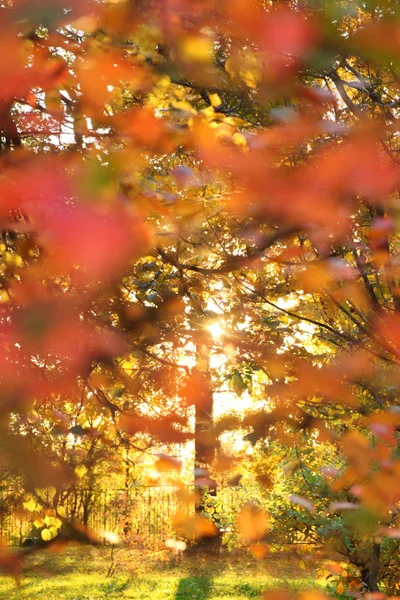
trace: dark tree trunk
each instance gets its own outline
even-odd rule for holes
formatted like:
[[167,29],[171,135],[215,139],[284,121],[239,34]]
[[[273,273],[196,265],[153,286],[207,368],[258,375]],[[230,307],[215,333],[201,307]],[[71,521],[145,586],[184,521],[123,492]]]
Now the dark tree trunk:
[[83,514],[83,524],[86,528],[88,525],[90,516],[92,508],[93,508],[93,493],[91,489],[82,492]]
[[371,561],[369,566],[361,569],[362,582],[369,592],[373,592],[380,591],[378,585],[378,581],[380,562],[381,544],[374,542],[373,545]]
[[[197,366],[192,372],[192,386],[191,395],[195,409],[195,429],[194,486],[199,495],[199,499],[194,506],[197,514],[203,513],[205,506],[205,493],[216,495],[216,484],[211,478],[209,470],[215,455],[216,441],[213,432],[213,389],[210,371],[210,351],[212,344],[209,334],[205,330],[199,332],[196,340],[197,344]],[[196,546],[198,550],[206,548],[208,553],[214,547],[219,549],[220,540],[218,535],[211,537],[208,535],[198,538]]]
[[[195,487],[202,492],[206,487],[215,493],[215,489],[211,485],[207,485],[207,482],[211,483],[208,470],[213,460],[215,451],[215,442],[212,437],[213,415],[213,394],[210,379],[208,372],[204,373],[197,371],[195,379],[198,385],[196,392],[195,415],[195,434],[194,483]],[[196,506],[196,512],[201,513],[204,507],[203,496],[200,501]]]
[[[213,393],[209,374],[208,372],[202,376],[205,385],[201,394],[197,394],[199,401],[195,406],[196,411],[195,422],[195,464],[194,483],[196,491],[199,493],[199,499],[196,503],[195,510],[197,514],[201,514],[204,510],[206,493],[212,496],[216,495],[217,487],[215,481],[212,480],[209,472],[209,468],[214,458],[216,443],[212,433],[213,419]],[[214,522],[217,528],[215,536],[205,535],[198,538],[194,551],[220,552],[221,544],[221,535],[218,529],[218,523]]]

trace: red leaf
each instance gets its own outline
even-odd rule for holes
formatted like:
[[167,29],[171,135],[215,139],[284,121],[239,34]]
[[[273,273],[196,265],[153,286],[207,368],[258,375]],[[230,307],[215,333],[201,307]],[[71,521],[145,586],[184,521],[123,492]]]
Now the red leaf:
[[67,206],[57,207],[44,216],[44,231],[39,240],[47,252],[47,263],[57,272],[69,272],[73,277],[74,281],[81,284],[88,281],[97,282],[117,275],[129,259],[143,251],[147,240],[146,230],[138,217],[125,211],[114,208],[114,210],[103,210],[88,206]]

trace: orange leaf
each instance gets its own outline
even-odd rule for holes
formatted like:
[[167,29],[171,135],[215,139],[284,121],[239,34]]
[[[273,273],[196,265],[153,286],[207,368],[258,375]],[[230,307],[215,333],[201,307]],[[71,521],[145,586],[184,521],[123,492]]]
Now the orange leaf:
[[173,526],[177,533],[181,535],[196,539],[215,536],[217,532],[216,526],[210,521],[201,515],[188,516],[186,512],[183,511],[176,514],[173,520]]
[[266,544],[262,544],[258,543],[259,544],[254,544],[249,547],[250,550],[255,557],[258,558],[262,559],[263,558],[268,554],[269,550],[268,546]]
[[260,540],[264,535],[268,529],[269,525],[269,521],[267,515],[261,510],[253,506],[248,505],[241,510],[237,519],[237,527],[242,536],[248,541],[252,542]]

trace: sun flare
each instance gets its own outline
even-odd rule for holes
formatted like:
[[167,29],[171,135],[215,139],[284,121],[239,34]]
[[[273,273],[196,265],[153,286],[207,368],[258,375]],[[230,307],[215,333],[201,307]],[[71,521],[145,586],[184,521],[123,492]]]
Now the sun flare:
[[207,328],[211,334],[214,340],[217,340],[221,338],[224,334],[224,329],[221,323],[222,322],[217,321],[207,326]]

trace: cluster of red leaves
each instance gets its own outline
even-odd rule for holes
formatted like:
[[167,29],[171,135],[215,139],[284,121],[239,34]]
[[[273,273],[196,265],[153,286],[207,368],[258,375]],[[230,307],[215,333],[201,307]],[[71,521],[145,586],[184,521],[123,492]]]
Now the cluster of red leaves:
[[[2,376],[8,379],[17,367],[12,357],[18,355],[18,369],[23,368],[25,373],[24,379],[27,385],[30,372],[40,371],[40,367],[50,363],[60,373],[75,375],[85,371],[95,357],[115,356],[123,349],[116,333],[103,331],[99,323],[82,320],[82,313],[89,308],[93,296],[102,286],[110,284],[133,258],[146,246],[148,235],[140,217],[133,209],[117,199],[110,205],[100,203],[82,194],[77,198],[76,181],[79,177],[79,169],[58,159],[46,159],[21,156],[15,156],[11,164],[4,162],[2,173],[2,215],[3,227],[11,227],[19,233],[29,235],[36,247],[39,258],[32,257],[32,262],[17,280],[9,282],[7,291],[13,302],[3,305],[2,330],[2,342],[8,353],[3,358],[11,366]],[[9,212],[17,208],[23,216],[17,223],[10,223]],[[31,357],[36,357],[34,366]]]
[[357,131],[349,135],[347,141],[339,145],[331,145],[308,160],[306,164],[291,168],[279,162],[283,148],[306,143],[311,135],[323,135],[325,125],[324,121],[306,126],[303,121],[277,125],[260,134],[249,136],[249,152],[245,153],[233,146],[229,148],[204,123],[199,122],[193,132],[193,142],[205,162],[212,168],[234,172],[240,190],[232,198],[229,208],[241,214],[250,214],[259,220],[286,225],[306,231],[319,250],[324,254],[329,250],[328,246],[332,241],[345,242],[351,238],[352,224],[351,215],[361,196],[367,202],[387,205],[392,192],[396,190],[400,180],[400,170],[386,159],[379,148],[379,140],[374,130]]

